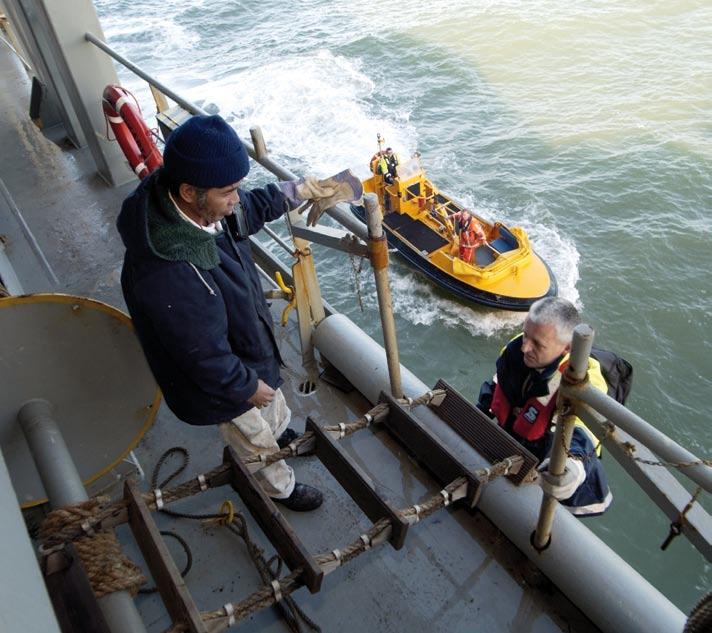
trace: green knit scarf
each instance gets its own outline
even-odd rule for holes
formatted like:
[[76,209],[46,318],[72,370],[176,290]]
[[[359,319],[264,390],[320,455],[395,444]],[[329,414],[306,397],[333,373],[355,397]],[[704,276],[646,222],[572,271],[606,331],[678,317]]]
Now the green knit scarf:
[[161,258],[172,261],[186,261],[204,270],[209,270],[216,267],[219,263],[219,257],[218,250],[214,236],[194,226],[180,217],[168,195],[168,189],[161,178],[156,178],[152,186],[148,208],[147,218],[148,240],[153,253]]

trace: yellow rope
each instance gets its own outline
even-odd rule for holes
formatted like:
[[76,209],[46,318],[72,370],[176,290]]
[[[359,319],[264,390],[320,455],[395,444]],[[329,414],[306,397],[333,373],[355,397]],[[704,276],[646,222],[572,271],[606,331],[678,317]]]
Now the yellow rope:
[[235,514],[235,510],[232,501],[226,499],[221,505],[220,510],[220,514],[226,515],[217,521],[222,525],[228,525],[234,523]]

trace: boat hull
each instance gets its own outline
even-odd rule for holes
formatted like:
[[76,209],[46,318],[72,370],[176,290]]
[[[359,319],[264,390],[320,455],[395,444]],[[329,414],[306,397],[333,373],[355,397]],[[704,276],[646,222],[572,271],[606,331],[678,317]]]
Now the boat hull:
[[[544,297],[557,295],[557,286],[555,278],[549,266],[542,260],[550,279],[549,289],[545,294],[529,297],[514,297],[498,294],[474,287],[445,272],[433,264],[418,251],[402,240],[385,222],[384,229],[386,233],[389,246],[396,248],[399,254],[415,268],[436,284],[459,299],[492,308],[522,312],[527,311],[534,302]],[[366,222],[364,206],[351,205],[352,212],[362,221]]]

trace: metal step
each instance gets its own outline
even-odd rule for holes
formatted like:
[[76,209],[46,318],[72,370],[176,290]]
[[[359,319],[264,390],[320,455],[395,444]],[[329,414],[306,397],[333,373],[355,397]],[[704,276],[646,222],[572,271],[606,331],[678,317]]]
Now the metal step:
[[509,476],[511,481],[516,484],[532,481],[536,474],[537,458],[521,445],[503,429],[444,380],[440,378],[433,389],[444,389],[447,395],[439,406],[429,405],[433,412],[461,436],[469,444],[491,463],[495,463],[510,456],[517,455],[523,457],[523,464],[517,473],[512,472]]

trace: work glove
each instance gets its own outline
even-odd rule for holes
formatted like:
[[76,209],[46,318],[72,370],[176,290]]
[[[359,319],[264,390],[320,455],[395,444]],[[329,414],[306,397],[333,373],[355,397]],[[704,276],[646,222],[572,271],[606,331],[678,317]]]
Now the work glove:
[[363,187],[359,179],[348,170],[344,170],[336,175],[320,180],[310,175],[297,181],[281,182],[280,187],[294,209],[301,204],[300,213],[308,210],[307,217],[307,226],[315,226],[325,210],[342,202],[352,202],[361,198],[363,194]]
[[585,479],[586,475],[582,461],[567,456],[565,466],[565,470],[563,474],[559,476],[552,475],[548,470],[549,462],[549,458],[545,459],[538,468],[540,472],[539,482],[544,492],[560,501],[570,498]]

